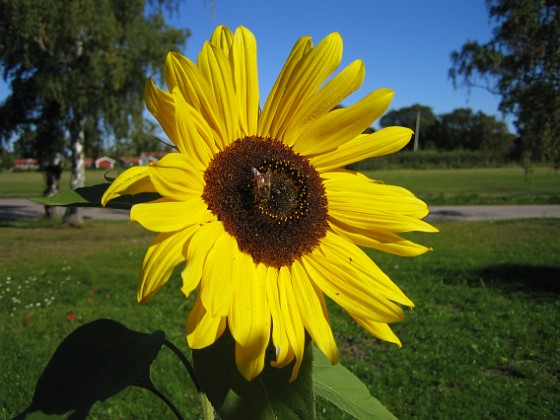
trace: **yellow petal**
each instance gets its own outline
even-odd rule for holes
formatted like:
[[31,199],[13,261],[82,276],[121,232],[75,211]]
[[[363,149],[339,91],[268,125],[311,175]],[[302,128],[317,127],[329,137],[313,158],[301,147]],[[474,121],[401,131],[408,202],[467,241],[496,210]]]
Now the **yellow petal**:
[[297,260],[292,264],[291,271],[292,283],[301,318],[307,331],[313,340],[333,364],[338,362],[339,356],[336,344],[331,329],[326,305],[323,294],[320,290],[318,290],[310,280],[309,275]]
[[203,169],[207,167],[213,156],[212,150],[207,143],[208,139],[206,138],[208,130],[204,130],[202,134],[205,137],[200,136],[199,127],[194,117],[193,119],[194,109],[185,100],[180,91],[177,88],[173,90],[173,96],[176,108],[176,120],[177,126],[176,130],[177,136],[176,143],[181,153],[187,156],[190,162],[190,166],[197,168]]
[[340,145],[337,149],[323,154],[319,154],[310,158],[310,160],[314,167],[321,172],[343,167],[350,164],[369,158],[382,156],[397,152],[403,148],[410,140],[413,133],[410,129],[403,127],[387,127],[370,134],[366,134],[360,135],[349,141]]
[[137,298],[139,302],[146,303],[159,291],[168,280],[175,267],[185,259],[183,253],[183,247],[193,233],[193,229],[178,232],[166,233],[162,233],[157,236],[149,247],[144,259],[142,271],[137,293]]
[[272,362],[272,365],[280,368],[285,366],[292,362],[294,358],[294,353],[289,341],[284,323],[283,315],[281,311],[280,297],[278,287],[278,278],[279,274],[277,269],[272,267],[268,267],[266,273],[265,281],[267,300],[270,309],[273,327],[272,332],[272,338],[276,351],[276,360]]
[[[242,252],[237,252],[233,276],[236,278],[228,321],[229,328],[235,341],[243,347],[245,352],[264,353],[269,340],[270,332],[270,310],[267,303],[265,285],[262,278],[257,276],[257,270],[251,256]],[[259,274],[264,274],[260,268]]]
[[305,332],[302,320],[299,312],[291,280],[291,275],[288,268],[284,266],[279,269],[278,283],[281,311],[286,332],[294,353],[295,361],[294,367],[290,378],[290,382],[296,379],[303,360],[305,345]]
[[217,115],[224,123],[226,131],[225,136],[221,138],[226,146],[241,136],[239,120],[239,116],[238,101],[233,86],[233,79],[232,70],[227,58],[222,50],[212,44],[207,42],[202,49],[198,57],[198,66],[202,74],[206,79],[212,91],[212,95],[216,98],[217,110]]
[[223,25],[219,25],[214,31],[210,39],[210,42],[222,50],[228,57],[233,41],[233,34],[229,28]]
[[[364,282],[364,276],[355,278],[350,268],[352,256],[347,256],[344,261],[332,261],[332,252],[328,255],[316,250],[302,261],[306,270],[316,285],[335,302],[344,308],[364,318],[382,322],[393,322],[402,320],[403,316],[401,308],[390,301],[378,290],[372,287],[372,282]],[[334,234],[327,235],[323,240],[320,249],[326,247]]]
[[417,198],[409,191],[403,188],[372,181],[363,175],[349,172],[342,172],[333,174],[324,172],[322,175],[330,210],[346,211],[356,213],[366,213],[373,217],[378,214],[385,215],[406,216],[419,219],[425,217],[428,213],[427,205],[421,200]]
[[402,346],[401,342],[399,339],[393,332],[389,326],[385,323],[376,322],[367,319],[363,319],[350,313],[353,319],[362,327],[372,335],[385,341],[391,342],[396,344],[400,349]]
[[208,209],[201,197],[194,197],[190,199],[181,201],[171,201],[164,198],[147,203],[136,204],[131,208],[130,219],[138,222],[145,228],[154,232],[172,232],[181,230],[194,224],[203,223],[215,218]]
[[299,39],[294,46],[291,51],[266,101],[258,121],[258,134],[264,137],[272,137],[271,129],[275,116],[277,110],[281,102],[283,93],[285,90],[291,75],[297,65],[301,60],[312,48],[311,38],[307,36]]
[[293,144],[293,150],[307,156],[325,153],[334,149],[358,136],[386,111],[392,99],[394,93],[389,89],[378,89],[356,103],[348,107],[336,109],[318,118],[309,124],[298,137],[290,140]]
[[385,185],[379,183],[378,186],[370,188],[370,194],[359,191],[328,191],[327,196],[329,204],[329,209],[362,213],[369,213],[373,218],[377,214],[390,214],[402,216],[406,216],[418,219],[425,217],[428,213],[428,209],[425,203],[415,197],[398,195],[384,194]]
[[201,226],[195,225],[196,231],[186,245],[184,252],[186,263],[185,267],[181,274],[183,282],[182,291],[188,298],[190,294],[199,284],[202,277],[202,271],[208,254],[218,237],[225,234],[221,222],[205,223]]
[[359,246],[367,247],[402,256],[412,257],[424,254],[432,249],[405,239],[391,232],[384,230],[364,229],[353,227],[335,219],[330,219],[330,228],[338,235]]
[[128,169],[117,177],[111,184],[105,192],[101,200],[101,204],[104,206],[111,200],[123,195],[143,193],[144,192],[157,192],[150,179],[149,174],[149,167],[145,166],[136,166]]
[[332,33],[326,37],[314,48],[302,57],[296,65],[290,75],[275,113],[269,130],[272,137],[278,139],[283,139],[289,146],[293,146],[292,139],[285,138],[284,134],[292,119],[296,114],[298,110],[336,69],[340,62],[342,55],[342,39],[338,33]]
[[251,256],[240,252],[237,264],[237,286],[234,290],[231,309],[228,319],[228,324],[233,337],[236,342],[236,364],[242,375],[249,381],[254,378],[263,370],[266,350],[270,339],[271,315],[267,300],[264,281],[266,277],[266,267],[262,264],[255,268]]
[[215,97],[212,88],[199,68],[187,58],[177,53],[169,53],[167,57],[165,68],[165,77],[169,91],[173,91],[174,88],[178,87],[186,101],[194,108],[199,110],[204,119],[216,134],[216,141],[221,151],[228,142],[228,133]]
[[202,349],[212,344],[221,336],[225,329],[226,325],[226,317],[213,316],[205,309],[198,297],[187,319],[187,340],[190,348],[195,349]]
[[[223,142],[210,126],[205,118],[198,109],[195,108],[190,104],[186,102],[184,104],[188,111],[189,123],[193,125],[193,127],[196,131],[192,134],[197,136],[197,142],[203,142],[205,145],[205,152],[204,156],[208,153],[206,149],[210,150],[211,156],[217,155]],[[186,139],[190,141],[190,138]]]
[[[361,60],[356,60],[329,81],[318,91],[311,96],[299,109],[286,130],[285,139],[297,138],[309,123],[331,111],[344,99],[360,87],[363,82],[365,72],[365,68]],[[288,144],[291,141],[287,140]]]
[[391,213],[384,213],[380,211],[359,211],[356,207],[351,205],[343,206],[329,203],[329,218],[336,223],[339,221],[358,228],[366,230],[384,230],[394,232],[411,232],[415,231],[430,232],[437,232],[437,229],[426,222],[413,217]]
[[253,348],[244,347],[236,342],[235,347],[235,355],[236,365],[239,371],[244,378],[249,381],[253,380],[257,376],[261,373],[264,367],[265,357],[265,349],[261,352],[255,352]]
[[374,182],[361,174],[349,171],[337,171],[335,172],[325,172],[321,174],[327,194],[329,218],[335,224],[343,223],[363,230],[397,232],[409,232],[414,231],[435,232],[438,230],[420,219],[427,215],[428,209],[425,203],[418,199],[409,191],[403,188]]
[[177,144],[178,138],[176,131],[175,110],[175,105],[172,95],[156,87],[153,80],[151,78],[146,82],[144,95],[147,109],[157,119],[168,138],[172,141],[179,147],[179,144]]
[[204,174],[202,170],[192,165],[190,159],[182,153],[170,153],[154,164],[150,166],[150,178],[157,191],[164,197],[174,200],[185,200],[193,198],[193,196],[201,196],[203,192],[205,184],[203,178]]
[[407,298],[404,294],[376,264],[357,246],[334,234],[329,232],[325,241],[323,241],[321,248],[322,254],[330,261],[331,265],[347,272],[349,277],[355,279],[357,288],[368,293],[374,293],[376,299],[389,299],[393,301],[410,307],[414,306],[411,300]]
[[257,49],[255,37],[250,31],[243,27],[236,29],[235,37],[233,41],[232,56],[234,67],[234,78],[235,88],[237,95],[240,120],[240,130],[245,136],[256,134],[259,109],[259,92],[257,62]]
[[234,276],[237,262],[236,259],[239,253],[236,240],[231,236],[225,232],[215,240],[213,246],[208,253],[203,268],[200,295],[202,303],[213,316],[227,316],[230,311],[233,292],[239,280]]

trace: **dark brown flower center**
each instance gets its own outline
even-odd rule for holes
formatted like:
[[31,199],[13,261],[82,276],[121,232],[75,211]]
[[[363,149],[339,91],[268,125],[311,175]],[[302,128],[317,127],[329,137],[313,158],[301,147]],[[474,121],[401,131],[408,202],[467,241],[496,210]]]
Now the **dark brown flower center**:
[[299,257],[310,252],[318,246],[321,238],[325,237],[327,226],[327,201],[323,184],[318,173],[306,158],[296,153],[289,147],[277,140],[257,137],[247,137],[236,141],[214,157],[204,175],[206,184],[203,194],[203,198],[212,212],[223,222],[225,230],[236,238],[239,248],[252,256],[255,262],[278,268],[289,265]]

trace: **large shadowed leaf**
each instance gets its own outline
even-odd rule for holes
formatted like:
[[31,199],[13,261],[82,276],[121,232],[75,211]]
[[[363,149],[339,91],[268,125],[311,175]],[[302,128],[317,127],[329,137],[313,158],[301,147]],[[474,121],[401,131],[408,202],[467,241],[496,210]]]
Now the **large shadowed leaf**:
[[[47,197],[33,197],[32,200],[48,206],[62,206],[85,207],[102,207],[101,202],[101,198],[111,183],[103,183],[91,186],[82,187],[72,190],[60,192],[54,195]],[[142,193],[138,194],[121,196],[108,202],[106,207],[121,209],[129,209],[135,204],[154,200],[161,197],[156,193]]]
[[366,386],[352,373],[341,364],[332,365],[326,356],[317,348],[313,346],[314,359],[313,366],[313,384],[316,395],[321,397],[331,402],[357,419],[395,419],[395,417],[376,399],[370,394]]
[[80,327],[66,337],[56,350],[37,383],[31,404],[18,418],[24,418],[26,414],[38,411],[48,414],[61,414],[73,411],[72,418],[78,419],[85,418],[95,402],[102,401],[119,392],[128,386],[135,385],[150,389],[152,385],[149,372],[150,366],[161,348],[165,338],[163,331],[156,331],[151,334],[134,331],[115,321],[107,319],[99,319]]
[[220,339],[213,345],[201,350],[193,350],[193,358],[194,368],[203,391],[221,416],[225,419],[242,419],[246,420],[257,419],[315,419],[313,384],[311,374],[312,354],[310,346],[308,346],[298,377],[293,383],[288,382],[292,371],[292,365],[281,369],[272,367],[267,363],[262,373],[252,381],[245,380],[237,370],[234,351],[235,345],[230,333],[226,330]]

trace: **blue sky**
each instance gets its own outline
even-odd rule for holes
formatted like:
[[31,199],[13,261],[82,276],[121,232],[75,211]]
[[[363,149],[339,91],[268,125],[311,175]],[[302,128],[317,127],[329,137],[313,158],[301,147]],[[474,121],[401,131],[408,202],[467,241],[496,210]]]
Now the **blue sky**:
[[[373,90],[384,86],[396,91],[391,110],[418,103],[431,106],[436,114],[446,113],[461,107],[467,107],[503,118],[498,109],[499,98],[481,89],[454,88],[448,77],[451,51],[459,48],[468,40],[488,41],[491,37],[491,29],[484,0],[293,0],[186,0],[182,5],[178,15],[171,16],[170,23],[176,26],[188,27],[192,32],[184,53],[194,61],[202,45],[217,25],[224,24],[232,28],[242,25],[250,29],[257,37],[261,98],[263,103],[295,41],[303,35],[311,35],[315,44],[330,32],[340,32],[344,42],[344,53],[342,67],[359,58],[364,61],[366,68],[366,79],[361,89],[342,103],[349,105]],[[4,99],[8,92],[5,83],[0,82],[0,100]]]
[[391,108],[395,109],[418,103],[431,106],[436,114],[445,113],[461,107],[468,107],[502,118],[498,110],[499,97],[480,89],[454,88],[448,76],[451,51],[459,49],[468,40],[488,41],[493,36],[484,0],[257,0],[215,0],[213,9],[209,1],[187,0],[181,9],[180,18],[173,18],[173,22],[190,28],[192,32],[184,54],[194,60],[201,46],[218,24],[224,24],[231,28],[241,25],[248,27],[257,37],[261,96],[262,104],[295,41],[303,35],[312,35],[314,44],[331,32],[340,32],[344,42],[343,67],[358,58],[365,62],[366,78],[361,89],[343,102],[347,106],[362,97],[370,91],[382,87],[388,87],[396,92]]

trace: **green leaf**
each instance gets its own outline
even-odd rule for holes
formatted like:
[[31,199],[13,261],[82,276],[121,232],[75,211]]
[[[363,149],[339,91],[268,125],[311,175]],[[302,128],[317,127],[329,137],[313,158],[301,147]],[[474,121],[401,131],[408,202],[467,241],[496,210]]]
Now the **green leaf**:
[[31,405],[17,418],[23,418],[29,413],[40,411],[47,414],[62,414],[73,411],[71,418],[85,418],[95,402],[104,400],[131,385],[143,387],[151,390],[153,386],[149,372],[150,366],[161,348],[165,338],[164,332],[159,331],[149,334],[134,331],[115,321],[107,319],[99,319],[78,328],[64,339],[55,352],[37,383]]
[[313,346],[313,353],[314,357],[313,368],[313,385],[316,395],[317,395],[331,402],[357,419],[396,419],[381,403],[370,394],[368,388],[351,372],[339,363],[333,366],[328,359],[320,350]]
[[[252,381],[245,380],[238,371],[235,362],[235,343],[227,329],[220,339],[212,345],[202,350],[193,350],[193,362],[195,370],[203,391],[219,414],[226,419],[311,419],[315,418],[313,383],[311,376],[312,360],[312,351],[308,345],[298,378],[290,384],[289,380],[292,370],[291,365],[281,369],[271,367],[268,359],[262,373]],[[272,348],[269,354],[275,353]]]
[[[103,183],[91,186],[81,187],[74,190],[64,191],[48,197],[34,197],[29,199],[45,205],[52,206],[90,207],[102,207],[101,202],[101,198],[111,183]],[[128,210],[135,204],[154,200],[160,197],[157,193],[141,193],[141,194],[121,196],[110,201],[106,207],[113,208],[124,209]]]

